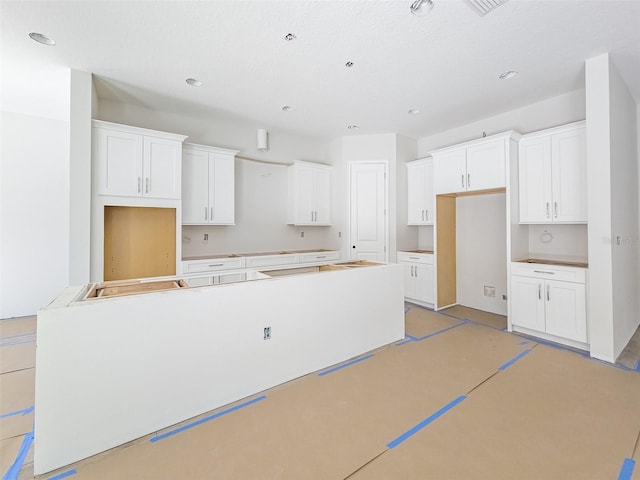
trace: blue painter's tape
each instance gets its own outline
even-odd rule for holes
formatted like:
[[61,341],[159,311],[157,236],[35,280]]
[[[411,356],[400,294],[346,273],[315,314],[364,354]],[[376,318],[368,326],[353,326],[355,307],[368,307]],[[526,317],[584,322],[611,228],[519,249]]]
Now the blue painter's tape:
[[414,341],[418,339],[417,337],[407,334],[406,333],[406,338],[410,339]]
[[519,345],[523,345],[531,343],[530,342],[525,340],[525,341],[520,342]]
[[639,360],[637,365],[636,366],[635,370],[636,372],[640,372],[640,360]]
[[0,419],[3,418],[19,415],[26,415],[34,411],[34,406],[30,406],[30,407],[20,410],[15,411],[0,415]]
[[355,364],[361,362],[370,358],[374,356],[374,354],[370,354],[363,357],[358,358],[332,368],[318,373],[318,376],[323,376],[334,372]]
[[23,465],[26,457],[31,447],[34,438],[33,433],[34,432],[30,432],[25,434],[24,438],[17,456],[14,462],[2,478],[2,480],[16,480]]
[[635,461],[629,458],[625,458],[618,477],[618,480],[630,480],[632,476],[634,469],[635,465]]
[[258,402],[263,400],[267,397],[264,395],[261,396],[237,405],[230,408],[193,422],[156,436],[149,440],[154,443],[160,440],[164,439],[212,420]]
[[455,328],[457,328],[468,323],[467,321],[461,321],[461,322],[457,324],[443,329],[424,336],[419,338],[415,339],[415,341],[421,341],[427,339],[445,332]]
[[48,480],[61,480],[76,474],[78,470],[74,469],[71,469],[73,470],[66,471],[52,477],[49,477]]
[[519,360],[529,353],[532,349],[527,349],[522,352],[501,366],[500,365],[499,370],[504,370],[506,369]]
[[394,345],[397,346],[401,346],[408,343],[412,343],[414,340],[409,339],[405,339],[405,340],[399,342]]
[[409,438],[429,424],[460,403],[467,398],[466,395],[462,395],[451,402],[412,428],[395,439],[386,445],[389,448],[395,448],[395,447]]

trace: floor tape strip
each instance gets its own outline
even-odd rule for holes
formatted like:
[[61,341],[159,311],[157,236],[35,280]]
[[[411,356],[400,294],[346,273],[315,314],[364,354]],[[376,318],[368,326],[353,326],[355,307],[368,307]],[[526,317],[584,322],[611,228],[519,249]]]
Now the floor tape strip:
[[33,432],[28,432],[30,433],[25,434],[23,441],[17,456],[14,462],[2,478],[2,480],[16,480],[23,465],[26,457],[31,447],[34,437]]
[[76,468],[71,470],[67,471],[48,478],[47,480],[61,480],[68,477],[75,475],[77,472]]
[[154,443],[202,424],[238,410],[268,398],[264,395],[261,396],[219,412],[196,421],[182,426],[175,429],[156,436],[149,440]]
[[3,414],[0,415],[0,419],[13,416],[20,415],[26,415],[34,411],[34,406],[30,406],[30,407],[24,409],[11,412]]
[[500,370],[504,370],[511,366],[530,352],[531,352],[531,349],[526,349],[504,364],[498,368]]
[[437,331],[415,339],[415,341],[421,341],[427,339],[445,332],[458,327],[468,324],[468,322],[463,320],[459,323],[455,325],[442,329]]
[[394,448],[409,438],[441,416],[448,411],[460,403],[468,397],[466,395],[462,395],[451,402],[412,428],[395,439],[386,445],[389,448]]
[[629,458],[625,458],[619,474],[618,476],[618,480],[631,480],[635,465],[635,461]]
[[357,358],[348,362],[318,373],[318,376],[323,376],[334,372],[355,364],[361,362],[370,358],[374,356],[374,354],[370,354],[365,356]]

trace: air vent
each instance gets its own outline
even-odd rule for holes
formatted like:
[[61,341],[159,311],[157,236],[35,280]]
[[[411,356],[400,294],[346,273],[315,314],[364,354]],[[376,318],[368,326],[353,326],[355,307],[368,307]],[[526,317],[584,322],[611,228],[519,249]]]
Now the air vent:
[[505,3],[508,0],[464,0],[479,16],[484,16],[498,7]]

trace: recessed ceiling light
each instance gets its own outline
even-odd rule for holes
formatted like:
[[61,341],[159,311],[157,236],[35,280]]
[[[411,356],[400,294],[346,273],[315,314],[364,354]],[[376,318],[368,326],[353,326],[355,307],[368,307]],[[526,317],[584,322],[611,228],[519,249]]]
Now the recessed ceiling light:
[[350,61],[348,61],[345,63],[345,67],[350,68],[354,66],[354,63]]
[[408,113],[414,115],[419,114],[420,112],[420,110],[416,109],[412,109],[408,110]]
[[290,106],[286,105],[288,106],[284,106],[283,105],[282,110],[286,112],[290,112],[294,110],[294,108]]
[[43,34],[35,32],[31,32],[30,34],[29,32],[29,37],[33,40],[42,44],[49,45],[51,46],[56,45],[56,42],[51,38]]
[[201,86],[202,84],[202,82],[194,78],[187,78],[185,82],[191,86]]
[[352,125],[347,126],[348,129],[353,130],[359,130],[359,126],[354,124]]
[[433,0],[415,0],[410,7],[411,13],[418,16],[422,16],[427,14],[433,9],[434,5]]
[[297,38],[296,35],[292,34],[293,33],[289,33],[285,35],[284,38],[287,41],[291,41],[296,39]]
[[514,77],[519,74],[518,73],[517,71],[506,71],[499,75],[499,78],[500,80],[509,79]]

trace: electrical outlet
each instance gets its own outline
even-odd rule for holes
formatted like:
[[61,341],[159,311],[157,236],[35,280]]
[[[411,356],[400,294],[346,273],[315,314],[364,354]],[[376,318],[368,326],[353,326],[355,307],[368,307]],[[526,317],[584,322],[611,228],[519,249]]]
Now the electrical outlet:
[[484,288],[484,296],[488,297],[495,298],[495,286],[489,286],[485,285]]
[[338,238],[341,238],[342,236],[342,232],[338,232]]
[[504,294],[502,295],[502,299],[506,301],[508,297],[506,296],[508,295]]
[[208,233],[205,233],[204,236],[204,241],[208,241],[209,237]]
[[304,237],[304,231],[301,231],[300,233],[300,237]]
[[264,330],[264,340],[268,340],[271,339],[271,327],[265,327]]

